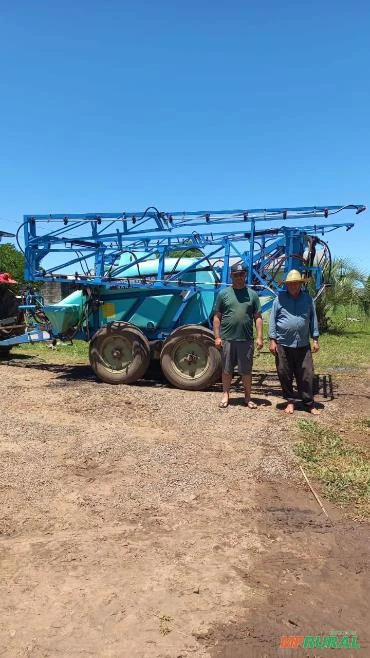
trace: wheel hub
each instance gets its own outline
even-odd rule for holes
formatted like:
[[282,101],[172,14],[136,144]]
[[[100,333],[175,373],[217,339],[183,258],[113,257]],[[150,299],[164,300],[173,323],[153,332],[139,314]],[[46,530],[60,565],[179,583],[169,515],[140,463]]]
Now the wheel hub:
[[183,340],[179,339],[178,344],[175,348],[172,357],[174,367],[181,375],[191,379],[201,376],[208,365],[208,351],[202,343],[195,340],[184,338]]
[[196,363],[200,357],[193,352],[189,353],[188,353],[186,357],[182,360],[190,364],[192,363]]
[[127,370],[133,360],[131,340],[130,342],[125,336],[115,335],[108,335],[102,343],[101,352],[101,356],[105,364],[109,369],[114,371]]

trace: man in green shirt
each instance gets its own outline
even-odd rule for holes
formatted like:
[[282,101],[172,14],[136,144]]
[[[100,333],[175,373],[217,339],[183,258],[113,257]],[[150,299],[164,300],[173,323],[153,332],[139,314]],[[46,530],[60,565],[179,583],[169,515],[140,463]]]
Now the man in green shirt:
[[248,289],[245,282],[246,274],[246,269],[243,263],[237,263],[231,266],[231,287],[224,288],[217,296],[215,306],[213,323],[216,347],[222,350],[222,369],[223,396],[219,408],[227,408],[229,401],[231,382],[233,377],[234,367],[238,364],[238,371],[242,378],[245,395],[245,404],[247,408],[254,409],[257,405],[250,400],[254,344],[253,339],[253,322],[255,322],[257,334],[256,346],[259,351],[263,346],[263,322],[260,310],[260,303],[258,295],[252,290]]

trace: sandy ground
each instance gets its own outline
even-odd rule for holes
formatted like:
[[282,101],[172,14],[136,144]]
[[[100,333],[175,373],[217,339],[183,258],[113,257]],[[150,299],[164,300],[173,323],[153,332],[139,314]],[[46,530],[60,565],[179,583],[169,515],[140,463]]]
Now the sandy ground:
[[[331,518],[328,522],[303,481],[292,451],[297,417],[306,417],[303,411],[290,418],[277,409],[279,390],[275,376],[254,376],[254,399],[260,404],[256,412],[244,408],[239,390],[227,411],[218,411],[219,387],[198,394],[172,389],[156,376],[135,386],[111,386],[97,382],[86,366],[50,366],[19,358],[0,364],[1,453],[0,470],[1,515],[0,526],[0,657],[174,658],[205,657],[215,658],[320,657],[325,655],[370,656],[368,613],[369,599],[365,581],[369,527],[347,519],[343,512],[326,503]],[[364,376],[344,375],[323,379],[318,401],[325,403],[320,421],[347,433],[348,438],[362,439],[353,421],[370,413]],[[281,635],[327,634],[333,630],[357,632],[360,650],[279,650]],[[322,394],[333,383],[334,400],[325,399]]]

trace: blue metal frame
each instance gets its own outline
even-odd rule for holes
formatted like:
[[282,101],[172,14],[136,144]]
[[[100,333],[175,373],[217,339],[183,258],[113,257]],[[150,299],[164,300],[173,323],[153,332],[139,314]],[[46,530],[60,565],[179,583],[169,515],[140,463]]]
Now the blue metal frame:
[[6,339],[0,341],[0,346],[5,347],[9,347],[21,344],[31,344],[36,342],[49,341],[52,339],[52,335],[50,331],[41,330],[36,328],[34,328],[21,335],[17,335],[10,338]]
[[[351,222],[331,223],[325,221],[343,211],[351,211],[360,214],[367,208],[361,204],[346,206],[334,206],[182,212],[161,212],[151,207],[142,212],[33,215],[25,215],[23,224],[25,249],[25,279],[31,281],[75,282],[93,292],[91,299],[99,297],[99,291],[120,288],[145,289],[149,296],[155,292],[183,294],[183,301],[172,318],[170,330],[179,325],[187,305],[199,289],[197,283],[184,281],[184,275],[194,270],[194,264],[179,267],[179,271],[166,272],[166,258],[175,250],[186,252],[190,249],[198,248],[204,254],[197,259],[196,268],[208,267],[214,271],[215,283],[201,283],[201,288],[216,291],[229,284],[230,259],[242,260],[248,269],[248,284],[255,287],[262,299],[262,311],[271,307],[273,297],[282,289],[275,276],[277,268],[286,272],[293,268],[303,270],[312,276],[316,291],[321,291],[326,283],[322,268],[303,261],[308,236],[318,236],[342,228],[349,230],[355,225]],[[2,341],[3,345],[46,340],[53,336],[35,323],[35,328],[30,327],[25,335]],[[127,275],[134,266],[139,266],[156,255],[157,271],[152,277]],[[88,324],[77,336],[86,338],[99,327],[99,313],[92,303]],[[131,262],[119,265],[117,260],[125,252],[131,254]],[[161,339],[166,336],[160,331],[152,333],[153,339]],[[50,266],[45,265],[45,258],[52,259]],[[308,219],[314,220],[314,224],[305,224]],[[276,228],[266,227],[266,222],[272,224]],[[194,230],[201,225],[203,231]]]
[[1,241],[3,237],[14,237],[16,236],[12,233],[7,232],[3,231],[0,231],[0,241]]
[[[63,262],[64,269],[93,260],[92,269],[95,275],[84,275],[80,270],[74,277],[69,274],[68,278],[81,282],[88,281],[90,285],[116,285],[118,277],[123,283],[126,272],[133,264],[112,269],[116,259],[125,250],[144,254],[135,257],[134,263],[139,264],[147,259],[149,254],[159,252],[159,264],[156,280],[156,284],[162,284],[164,279],[164,258],[171,250],[197,248],[202,250],[219,245],[224,266],[221,275],[221,285],[228,283],[228,258],[231,251],[242,258],[248,268],[248,284],[252,283],[255,274],[253,267],[256,260],[255,247],[256,227],[256,223],[308,219],[327,218],[344,210],[353,210],[358,214],[365,210],[365,206],[358,204],[345,206],[307,207],[263,210],[259,209],[248,210],[182,212],[164,213],[151,208],[144,212],[88,214],[25,215],[24,221],[25,263],[25,279],[36,281],[66,281],[67,272],[62,273],[60,264],[44,269],[41,265],[43,259],[50,254],[75,253],[75,257]],[[294,227],[282,226],[276,230],[276,240],[285,238],[285,253],[294,253],[303,234],[321,234],[344,227],[348,230],[353,227],[353,223],[336,223]],[[44,224],[49,228],[54,222],[58,227],[45,233],[37,234],[37,228]],[[249,249],[239,252],[235,246],[249,241]],[[199,234],[191,228],[203,225],[204,232]],[[287,261],[287,268],[293,267],[294,258]],[[298,235],[294,238],[294,229],[298,230]]]

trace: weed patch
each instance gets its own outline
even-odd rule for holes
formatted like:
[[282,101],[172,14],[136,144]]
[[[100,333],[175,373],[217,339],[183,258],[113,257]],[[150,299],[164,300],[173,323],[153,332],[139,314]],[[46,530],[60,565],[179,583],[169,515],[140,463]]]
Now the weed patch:
[[325,495],[331,500],[341,505],[354,504],[359,507],[361,516],[370,516],[369,502],[370,492],[370,463],[368,451],[359,446],[348,443],[338,434],[312,421],[303,420],[298,423],[301,439],[294,447],[294,453],[304,461],[307,468],[311,474],[323,483]]

